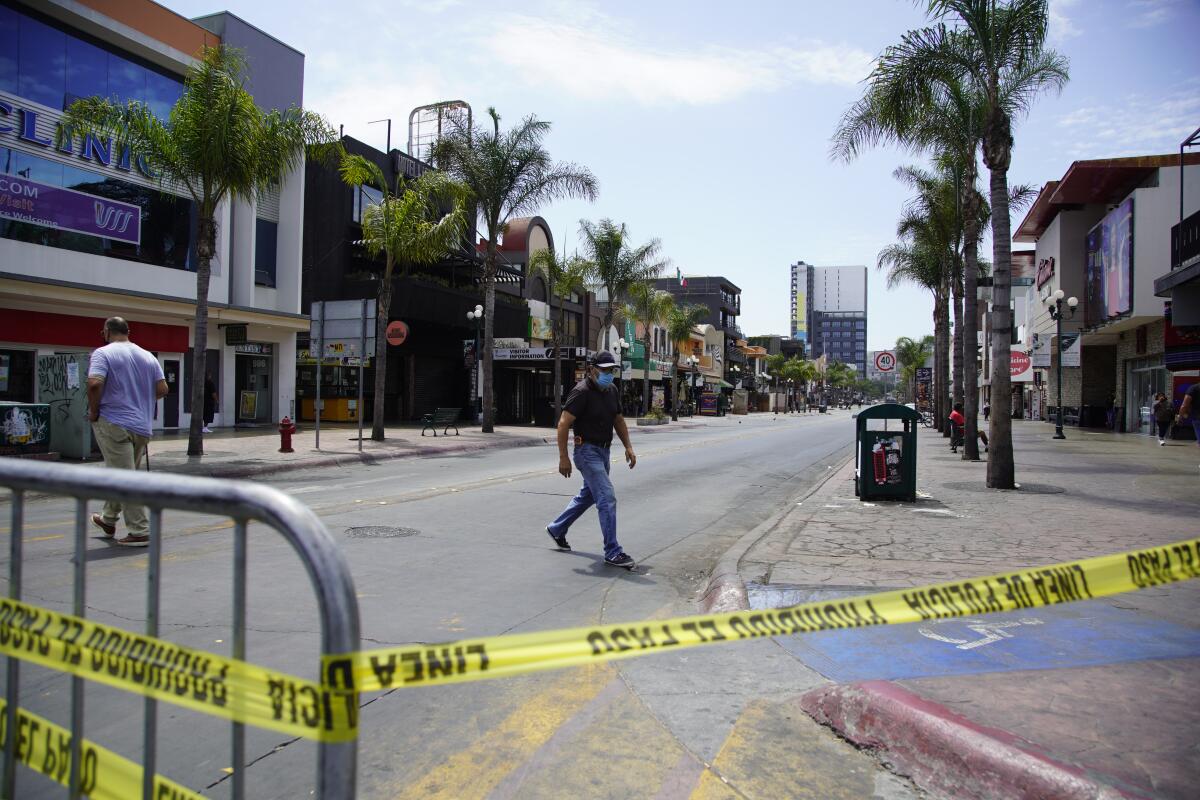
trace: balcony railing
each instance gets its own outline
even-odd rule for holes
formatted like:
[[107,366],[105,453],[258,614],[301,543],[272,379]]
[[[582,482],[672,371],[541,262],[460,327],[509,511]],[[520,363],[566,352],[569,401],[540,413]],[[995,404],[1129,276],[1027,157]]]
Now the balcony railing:
[[1182,223],[1171,227],[1171,259],[1172,269],[1180,269],[1195,263],[1200,257],[1200,210],[1184,219]]

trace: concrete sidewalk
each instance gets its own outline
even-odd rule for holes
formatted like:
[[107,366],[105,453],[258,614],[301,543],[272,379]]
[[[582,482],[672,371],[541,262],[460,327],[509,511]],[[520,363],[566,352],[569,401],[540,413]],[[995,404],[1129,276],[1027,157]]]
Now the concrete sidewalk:
[[[489,450],[554,444],[554,429],[528,426],[497,426],[492,434],[483,434],[478,424],[461,421],[458,436],[451,427],[449,435],[427,433],[422,437],[420,425],[389,426],[385,431],[385,441],[377,442],[370,439],[370,427],[365,428],[361,453],[359,448],[357,424],[321,424],[320,449],[316,449],[316,434],[310,422],[292,437],[292,453],[279,453],[280,437],[277,430],[269,428],[239,429],[220,429],[204,436],[205,455],[189,458],[187,433],[158,434],[149,444],[151,469],[157,471],[228,478],[243,478],[316,467],[372,463],[399,458],[457,454]],[[721,418],[702,418],[696,417],[654,427],[630,427],[631,435],[660,434],[720,424]]]
[[[831,682],[797,699],[804,711],[861,746],[878,750],[883,760],[934,795],[967,798],[1194,798],[1194,776],[1200,773],[1200,692],[1200,580],[1033,612],[854,631],[835,631],[777,640],[780,645]],[[1200,447],[1189,441],[1159,447],[1153,438],[1069,430],[1067,441],[1052,440],[1052,425],[1019,421],[1013,424],[1019,491],[995,491],[984,488],[985,464],[962,462],[935,431],[920,431],[918,503],[862,503],[854,496],[852,462],[833,474],[820,488],[750,534],[725,556],[706,594],[706,607],[778,607],[804,601],[960,579],[1157,545],[1196,536],[1200,510]]]

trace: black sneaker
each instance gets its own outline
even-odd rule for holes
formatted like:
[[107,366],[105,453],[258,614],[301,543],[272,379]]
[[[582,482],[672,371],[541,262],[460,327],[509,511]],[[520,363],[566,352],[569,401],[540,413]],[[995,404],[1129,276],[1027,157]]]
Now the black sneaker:
[[636,563],[632,557],[625,553],[622,553],[612,558],[605,558],[605,563],[612,566],[621,567],[630,570],[635,569]]
[[546,529],[547,534],[551,537],[560,551],[571,551],[571,548],[564,534],[556,536],[552,533],[548,527]]

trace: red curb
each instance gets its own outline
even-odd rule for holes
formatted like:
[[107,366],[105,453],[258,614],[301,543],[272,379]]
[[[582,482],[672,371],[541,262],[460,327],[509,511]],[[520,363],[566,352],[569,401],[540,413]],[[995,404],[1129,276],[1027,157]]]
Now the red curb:
[[853,684],[828,685],[805,693],[799,700],[802,710],[856,745],[879,750],[898,772],[909,776],[922,789],[968,800],[1038,799],[1055,800],[1117,800],[1123,798],[1144,800],[1144,796],[1128,793],[1093,778],[1084,770],[1062,763],[1041,752],[1034,745],[1009,732],[977,724],[943,706],[889,681],[867,681]]

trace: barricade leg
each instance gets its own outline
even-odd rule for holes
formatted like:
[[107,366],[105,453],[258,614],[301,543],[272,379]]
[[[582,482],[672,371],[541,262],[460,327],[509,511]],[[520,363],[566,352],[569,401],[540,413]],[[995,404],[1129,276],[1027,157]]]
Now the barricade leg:
[[[18,731],[17,714],[19,698],[19,659],[9,655],[6,659],[6,724],[5,763],[3,775],[3,785],[0,789],[0,794],[7,800],[15,800],[16,759],[18,736],[13,734]],[[13,489],[12,496],[10,546],[9,599],[19,600],[21,596],[24,496],[23,490]]]

